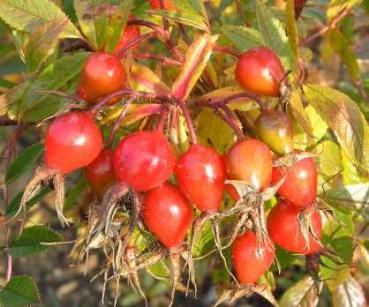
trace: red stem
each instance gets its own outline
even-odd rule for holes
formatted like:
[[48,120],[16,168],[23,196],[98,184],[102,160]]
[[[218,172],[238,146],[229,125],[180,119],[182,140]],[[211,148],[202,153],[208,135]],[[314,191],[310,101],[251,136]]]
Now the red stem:
[[[241,140],[245,138],[245,136],[242,130],[238,124],[236,119],[233,114],[229,109],[227,106],[225,106],[222,108],[225,113],[223,113],[216,108],[217,107],[212,107],[212,108],[216,114],[232,128],[237,136],[238,139]],[[231,116],[229,116],[229,112],[233,115]],[[226,111],[227,108],[229,111]]]
[[116,97],[123,96],[126,94],[132,93],[132,91],[131,90],[127,88],[124,88],[120,90],[110,94],[109,95],[102,98],[102,100],[101,100],[91,108],[91,111],[94,115],[102,108],[112,99]]
[[116,133],[121,125],[122,122],[131,104],[136,98],[135,96],[131,96],[125,104],[124,109],[123,108],[119,117],[116,121],[114,125],[109,138],[109,142],[107,147],[111,147],[113,143]]
[[197,104],[201,106],[202,105],[213,107],[221,107],[225,104],[227,104],[234,100],[236,100],[242,98],[249,98],[255,101],[263,111],[265,107],[264,103],[260,97],[261,96],[255,95],[247,92],[243,92],[241,93],[237,93],[222,99],[216,100],[209,99],[201,101],[198,101]]
[[168,117],[169,111],[167,107],[165,107],[162,111],[159,118],[156,129],[157,130],[161,132],[164,132],[165,126],[166,121]]
[[190,136],[190,140],[192,144],[197,144],[197,138],[195,130],[190,114],[189,110],[187,106],[181,99],[177,100],[178,104],[180,107],[182,111],[186,121],[188,128]]
[[150,32],[142,35],[129,42],[129,44],[128,44],[122,48],[116,53],[118,57],[118,58],[122,58],[125,54],[127,50],[128,50],[140,42],[151,38],[154,37],[155,32]]
[[213,49],[216,52],[218,52],[232,55],[238,58],[239,58],[241,54],[242,53],[237,50],[233,48],[225,46],[215,45]]
[[181,65],[181,62],[178,61],[167,57],[153,54],[149,53],[140,53],[134,55],[134,58],[139,59],[151,59],[159,61],[164,65],[177,65],[175,66]]
[[301,41],[301,45],[305,45],[311,42],[317,38],[324,35],[325,34],[331,29],[334,29],[337,25],[343,18],[347,16],[350,11],[348,8],[344,9],[336,16],[332,19],[330,23],[325,26],[318,31],[307,37]]

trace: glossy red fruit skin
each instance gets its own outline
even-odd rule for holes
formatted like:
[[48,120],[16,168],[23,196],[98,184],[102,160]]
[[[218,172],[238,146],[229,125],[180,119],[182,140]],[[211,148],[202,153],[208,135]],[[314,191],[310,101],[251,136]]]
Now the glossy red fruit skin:
[[172,173],[175,165],[175,152],[173,147],[162,133],[155,131],[140,131],[142,132],[133,133],[122,139],[114,153],[114,169],[117,180],[126,184],[138,192],[147,191],[156,187],[168,180]]
[[255,190],[260,191],[267,187],[271,181],[272,171],[272,154],[267,145],[256,139],[246,139],[238,142],[231,147],[226,156],[227,172],[230,179],[239,180],[243,181],[254,188]]
[[272,182],[275,183],[281,178],[283,172],[287,172],[286,177],[284,182],[278,191],[278,194],[283,198],[288,201],[288,204],[294,206],[301,208],[308,206],[316,201],[317,191],[317,167],[315,162],[313,158],[304,158],[295,164],[287,170],[280,170],[276,168],[273,169]]
[[[267,228],[271,239],[282,248],[290,252],[305,255],[313,254],[319,251],[320,247],[319,243],[315,239],[312,234],[309,234],[309,248],[307,248],[304,237],[298,222],[299,209],[285,204],[286,203],[278,203],[270,212],[267,221]],[[318,211],[314,211],[311,216],[312,220],[311,219],[312,228],[318,239],[321,239],[322,233],[322,224],[321,217]]]
[[[175,5],[173,4],[171,0],[163,0],[163,8],[167,10],[172,11],[176,9]],[[152,9],[161,9],[161,7],[160,0],[150,0],[150,5]]]
[[248,231],[236,238],[232,246],[232,261],[238,281],[242,284],[251,284],[256,283],[261,276],[267,271],[272,264],[275,256],[274,246],[272,244],[266,245],[258,244],[256,235],[253,231]]
[[[125,47],[129,45],[129,44],[140,36],[140,27],[137,25],[127,25],[125,28],[123,33],[117,45],[114,50],[114,52],[118,52]],[[136,43],[136,45],[135,45],[130,49],[135,50],[139,47],[138,46]],[[131,21],[134,18],[130,18]]]
[[213,149],[199,144],[193,144],[187,152],[182,155],[178,161],[175,170],[176,175],[179,187],[189,200],[194,203],[199,210],[203,212],[214,212],[218,211],[222,201],[224,192],[224,184],[226,177],[226,172],[223,157]]
[[165,247],[170,248],[177,247],[182,243],[191,224],[193,215],[193,211],[188,201],[182,192],[175,186],[166,183],[146,193],[143,204],[142,213],[143,220],[146,226],[150,231]]
[[103,147],[103,139],[101,131],[94,121],[93,115],[88,112],[83,112],[77,111],[64,114],[54,119],[46,132],[45,141],[45,163],[47,167],[55,169],[62,174],[66,174],[90,164],[99,154]]
[[227,193],[231,198],[232,199],[237,202],[238,201],[240,200],[240,197],[236,189],[233,185],[229,184],[226,184],[225,186],[225,190]]
[[[81,76],[79,85],[77,90],[77,94],[86,101],[93,104],[96,103],[104,97],[121,89],[124,87],[125,77],[125,72],[122,64],[120,60],[116,55],[104,52],[95,52],[89,56],[84,65]],[[111,104],[116,102],[120,99],[118,98],[110,100]]]
[[256,94],[267,96],[279,96],[279,84],[284,76],[285,72],[279,59],[273,51],[264,47],[257,48],[251,49],[241,55],[236,66],[236,78],[239,84],[245,89]]
[[86,167],[85,174],[87,180],[92,189],[100,199],[104,196],[105,192],[113,185],[115,181],[115,177],[113,165],[113,151],[110,149],[104,149],[95,160]]

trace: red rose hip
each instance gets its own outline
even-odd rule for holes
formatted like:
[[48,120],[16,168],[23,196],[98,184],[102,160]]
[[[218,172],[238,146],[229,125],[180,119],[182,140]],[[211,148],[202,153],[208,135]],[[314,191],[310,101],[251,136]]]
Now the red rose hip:
[[267,271],[272,264],[275,256],[274,247],[272,243],[265,245],[257,242],[257,238],[255,233],[251,231],[247,231],[242,235],[236,238],[232,246],[232,261],[238,281],[242,284],[249,284],[256,283],[261,276]]
[[[304,238],[302,230],[299,224],[299,214],[302,212],[297,208],[289,206],[284,203],[279,203],[270,211],[267,221],[267,228],[271,239],[282,248],[290,252],[305,255],[312,254],[318,252],[320,248],[320,244],[310,232],[308,235],[308,243]],[[315,210],[311,215],[311,228],[317,239],[321,239],[322,233],[322,224],[321,217],[318,211]]]
[[245,89],[256,94],[267,96],[279,96],[279,85],[285,74],[282,64],[276,54],[270,49],[263,47],[258,48],[250,49],[241,55],[236,66],[236,78],[239,84]]
[[222,156],[213,149],[199,144],[193,144],[186,153],[181,156],[177,163],[175,173],[178,181],[178,185],[184,194],[195,204],[197,208],[203,212],[214,212],[219,210],[223,197],[224,189],[224,185],[226,174],[224,162]]
[[[171,0],[163,0],[163,9],[171,11],[176,9],[175,5],[173,4]],[[150,0],[150,5],[152,9],[161,9],[161,5],[160,0]]]
[[[89,56],[85,63],[83,68],[79,85],[77,91],[77,93],[81,98],[90,103],[96,103],[104,97],[117,91],[124,87],[125,76],[125,72],[120,60],[116,55],[104,52],[95,52]],[[116,98],[110,101],[110,103],[116,103],[120,98]]]
[[86,167],[85,174],[87,180],[92,189],[96,194],[100,198],[102,198],[104,194],[108,189],[110,187],[114,184],[115,180],[114,170],[113,165],[113,151],[109,149],[104,149],[106,150],[101,151],[100,155],[90,164]]
[[295,206],[300,208],[308,206],[316,201],[317,191],[317,167],[313,158],[305,158],[295,163],[292,167],[285,169],[280,169],[274,168],[273,171],[272,181],[275,183],[280,179],[283,173],[286,173],[285,181],[279,189],[278,194],[283,198],[287,200],[289,205]]
[[191,224],[193,214],[192,209],[186,198],[178,188],[170,184],[163,184],[163,185],[146,193],[143,204],[142,213],[143,220],[145,224],[150,231],[165,247],[170,248],[177,247],[182,243]]
[[54,169],[63,174],[67,174],[75,170],[86,166],[96,159],[103,147],[103,138],[100,130],[94,121],[93,115],[88,112],[83,112],[77,111],[64,114],[54,119],[47,131],[45,139],[45,163],[47,167]]
[[267,145],[256,139],[246,139],[238,142],[232,146],[226,156],[226,163],[228,175],[231,179],[243,181],[254,188],[255,190],[260,191],[267,187],[270,183],[272,172],[272,155]]
[[166,181],[172,174],[175,163],[175,152],[173,147],[162,133],[155,131],[142,131],[126,136],[119,144],[114,153],[114,169],[117,180],[126,184],[138,192],[145,191],[155,188]]

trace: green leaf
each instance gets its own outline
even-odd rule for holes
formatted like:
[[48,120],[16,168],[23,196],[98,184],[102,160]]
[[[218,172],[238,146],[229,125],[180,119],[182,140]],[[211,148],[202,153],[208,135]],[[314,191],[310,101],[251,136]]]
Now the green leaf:
[[119,2],[116,9],[110,17],[109,15],[109,21],[106,32],[105,37],[105,47],[107,51],[113,52],[123,32],[130,13],[134,2],[134,0],[125,0]]
[[98,48],[96,31],[94,18],[95,14],[94,6],[90,0],[74,0],[74,7],[78,21],[80,27],[84,35],[89,41],[96,50]]
[[341,152],[339,146],[335,142],[328,140],[320,142],[318,146],[313,150],[319,155],[319,165],[320,173],[324,176],[329,180],[333,180],[335,176],[341,172],[343,168],[341,158]]
[[84,177],[82,177],[82,179],[78,181],[80,182],[75,183],[67,193],[65,198],[64,209],[66,211],[74,207],[77,201],[78,201],[83,197],[82,194],[88,187],[88,183]]
[[207,108],[203,108],[195,120],[195,124],[196,130],[199,140],[199,142],[205,145],[212,146],[218,150],[219,152],[223,152],[227,149],[233,144],[235,140],[235,136],[234,131],[230,128],[228,124],[218,117],[212,110]]
[[10,166],[6,173],[5,184],[9,184],[21,176],[32,168],[43,151],[43,147],[44,148],[42,144],[35,144],[28,147],[21,153],[19,155]]
[[260,32],[254,29],[246,27],[240,26],[229,25],[221,26],[221,30],[224,35],[235,45],[237,49],[241,51],[245,51],[249,49],[265,45],[264,40]]
[[49,246],[41,244],[44,243],[50,243],[59,242],[63,239],[58,233],[44,226],[32,226],[24,229],[20,235],[15,239],[10,242],[9,249],[10,254],[15,257],[24,257],[28,256],[45,251]]
[[[9,204],[9,206],[7,206],[6,213],[7,216],[11,216],[15,215],[18,211],[21,203],[21,200],[23,196],[23,192],[20,192],[13,198]],[[29,200],[27,201],[26,206],[27,209],[31,208],[32,206],[36,204],[45,196],[52,191],[50,188],[42,188],[38,193]]]
[[342,93],[327,87],[316,85],[304,85],[304,92],[309,102],[317,111],[320,116],[328,125],[335,135],[344,152],[345,152],[355,165],[363,171],[368,172],[369,168],[369,127],[362,113],[354,101]]
[[295,1],[293,0],[287,0],[286,9],[286,30],[291,49],[292,58],[293,66],[293,70],[296,75],[298,73],[299,45],[298,33],[297,24],[295,18]]
[[367,306],[367,302],[365,297],[365,293],[363,289],[359,283],[352,277],[351,277],[344,282],[338,285],[332,293],[333,307],[362,307]]
[[256,5],[256,14],[258,27],[260,31],[267,46],[274,50],[281,58],[284,65],[289,69],[291,68],[291,50],[289,44],[287,35],[283,25],[273,14],[269,8],[259,0],[254,0]]
[[327,38],[328,38],[331,46],[335,53],[341,58],[343,62],[346,66],[349,73],[353,81],[357,81],[361,79],[361,74],[357,56],[353,49],[352,44],[340,31],[336,29],[332,29],[328,34]]
[[129,74],[128,75],[128,79],[130,87],[138,91],[151,92],[160,95],[170,95],[170,90],[166,84],[162,81],[160,77],[147,67],[143,65],[136,63],[132,63]]
[[349,210],[348,209],[360,210],[368,206],[369,202],[369,183],[359,183],[355,184],[337,187],[326,191],[323,196],[326,201],[331,205],[337,208]]
[[39,290],[34,282],[31,277],[27,276],[14,276],[6,285],[0,292],[0,301],[4,306],[9,307],[17,307],[24,306],[32,304],[35,304],[40,302]]
[[292,113],[293,116],[297,122],[303,129],[306,134],[308,143],[310,145],[314,144],[315,141],[313,137],[314,134],[312,125],[302,102],[302,96],[301,91],[298,87],[293,87],[289,103]]
[[343,11],[343,10],[353,8],[353,7],[358,5],[361,4],[362,0],[331,0],[326,11],[326,14],[329,21],[330,21]]
[[151,14],[159,16],[167,17],[170,21],[179,23],[187,25],[206,32],[209,32],[209,25],[207,17],[206,12],[203,6],[202,1],[196,0],[172,0],[175,5],[178,9],[178,10],[174,12],[170,11],[162,10],[157,10],[151,11]]
[[[72,81],[76,81],[79,76],[83,64],[89,54],[86,52],[78,52],[65,56],[48,65],[32,83],[23,89],[19,89],[18,95],[9,100],[13,105],[10,111],[13,117],[26,122],[37,122],[47,117],[52,115],[59,110],[62,105],[68,101],[67,99],[47,93],[46,91],[62,89],[66,91],[70,85]],[[68,73],[65,73],[65,68],[68,67]]]
[[213,234],[210,222],[206,222],[198,235],[197,239],[195,243],[193,251],[193,255],[194,257],[198,257],[208,252],[214,247],[214,243]]
[[215,43],[218,37],[217,35],[213,36],[207,35],[209,34],[204,34],[195,40],[189,47],[186,53],[184,62],[180,73],[172,87],[172,96],[182,100],[186,100],[189,95],[203,72],[210,57]]
[[287,290],[283,295],[280,301],[280,306],[287,307],[294,307],[307,306],[312,307],[317,306],[319,299],[319,295],[323,287],[323,283],[319,282],[317,285],[311,276],[306,276],[301,280]]
[[61,36],[63,38],[81,38],[80,34],[76,27],[70,21],[68,18],[56,4],[49,0],[37,0],[33,1],[25,0],[2,0],[0,3],[0,17],[13,28],[17,30],[32,33],[40,26],[50,21],[59,20],[66,20],[66,24],[63,32]]
[[67,19],[62,20],[56,20],[45,23],[41,25],[36,31],[32,33],[24,48],[24,55],[28,70],[32,73],[38,70],[41,65],[51,54],[54,50],[57,44],[58,40],[60,36],[64,30],[66,25]]

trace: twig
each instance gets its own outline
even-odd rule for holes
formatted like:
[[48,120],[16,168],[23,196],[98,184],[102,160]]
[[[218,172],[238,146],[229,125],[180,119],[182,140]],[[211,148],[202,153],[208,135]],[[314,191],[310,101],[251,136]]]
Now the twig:
[[245,26],[249,27],[250,25],[247,21],[245,15],[243,11],[243,8],[241,3],[240,0],[235,0],[237,8],[238,13]]
[[334,29],[337,25],[343,18],[347,16],[347,14],[351,11],[347,8],[345,9],[343,9],[338,15],[334,17],[330,23],[323,27],[318,31],[302,40],[301,43],[301,45],[305,45],[311,42],[317,38],[326,34],[329,30]]
[[228,117],[225,113],[221,112],[218,108],[214,107],[212,107],[212,108],[217,115],[232,128],[237,136],[238,139],[241,140],[245,138],[245,136],[243,132],[233,117],[232,118]]
[[91,111],[94,115],[112,99],[116,97],[123,96],[126,94],[132,93],[132,91],[131,90],[127,88],[122,88],[124,89],[119,90],[104,97],[96,104],[91,108]]
[[192,144],[196,144],[197,142],[197,138],[193,123],[190,115],[189,110],[186,104],[181,100],[177,100],[178,104],[180,107],[182,111],[186,121],[188,128],[190,136],[190,139]]
[[124,118],[128,111],[129,107],[131,104],[137,97],[133,95],[127,101],[119,117],[116,121],[111,132],[109,139],[108,147],[111,147],[113,143],[116,133],[121,125],[122,122]]
[[1,116],[0,119],[0,126],[11,126],[18,125],[18,122],[9,118],[6,116]]
[[134,58],[139,59],[151,59],[159,61],[164,65],[181,65],[181,62],[174,59],[172,59],[168,57],[157,55],[149,53],[139,53],[134,55]]
[[164,107],[162,111],[158,120],[157,126],[156,129],[157,130],[161,132],[163,132],[165,128],[165,123],[168,117],[169,111],[167,107]]
[[225,46],[215,45],[213,49],[216,52],[224,53],[232,55],[238,58],[240,57],[241,53],[237,50],[233,48]]
[[244,92],[240,93],[234,94],[225,98],[217,100],[208,99],[196,102],[197,105],[204,106],[216,107],[220,107],[225,104],[227,104],[234,100],[236,100],[242,98],[249,98],[255,101],[259,106],[262,110],[266,108],[265,107],[264,103],[260,97],[261,96],[255,95],[247,92]]
[[131,41],[126,45],[122,48],[116,53],[119,58],[122,58],[125,54],[127,50],[128,50],[138,43],[151,38],[155,36],[155,32],[153,30],[152,32],[146,33],[136,38]]
[[[13,135],[10,136],[5,146],[2,154],[5,158],[5,167],[7,170],[11,162],[15,153],[15,149],[16,143],[19,138],[24,130],[25,126],[24,124],[19,124],[16,129]],[[7,255],[7,261],[6,280],[8,281],[11,279],[13,270],[13,260],[12,256],[8,250]],[[9,195],[6,183],[3,188],[3,196],[4,208],[6,212],[9,201]],[[6,234],[6,246],[8,246],[10,241],[11,233],[11,227],[9,224],[5,224]]]

